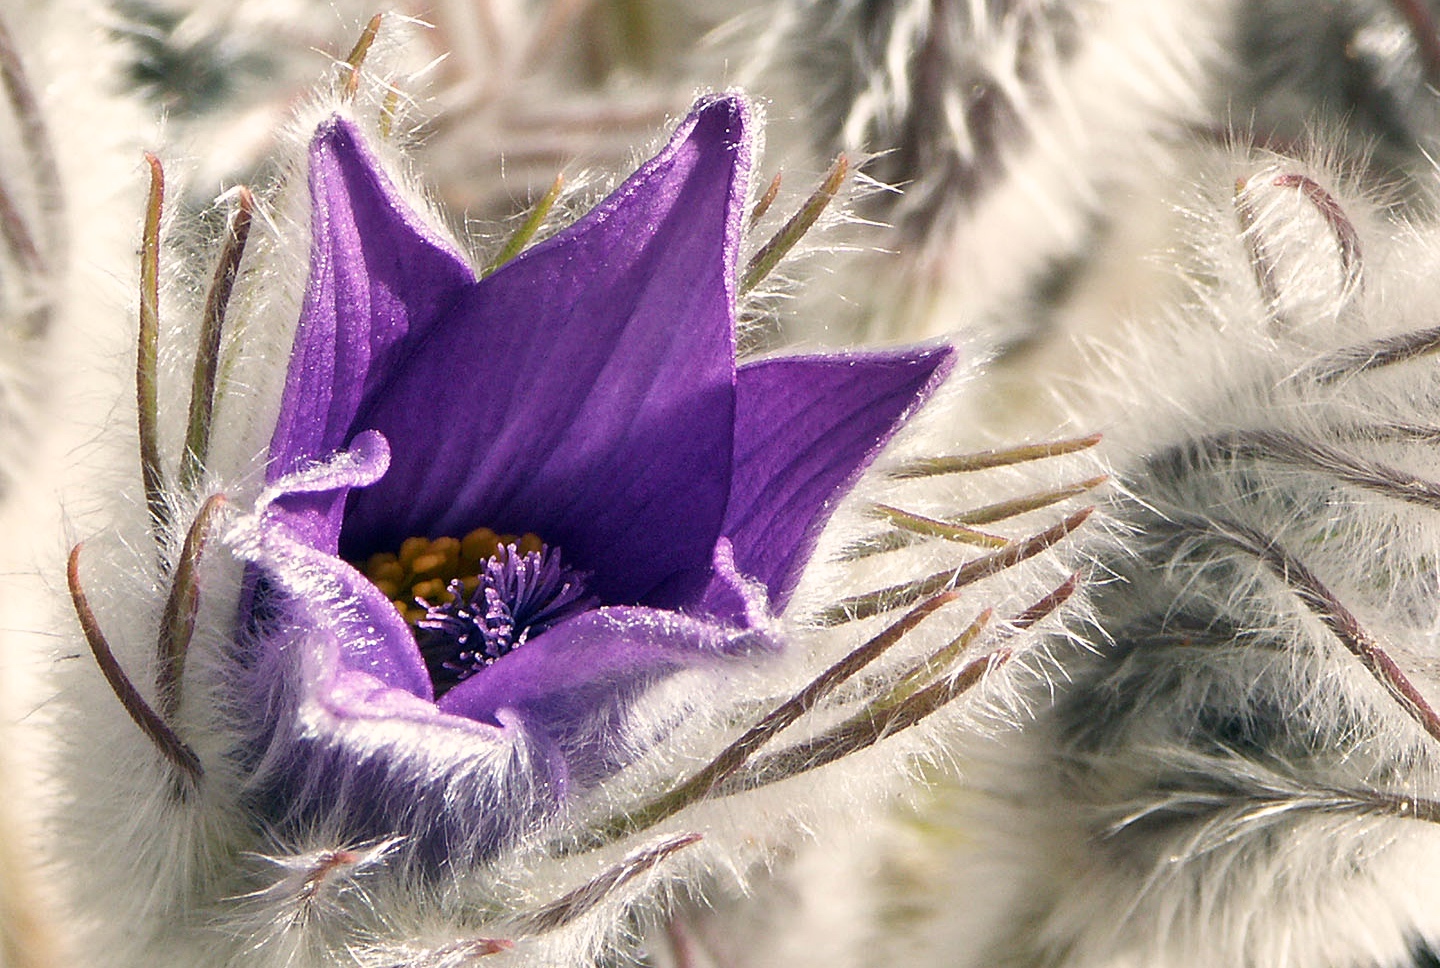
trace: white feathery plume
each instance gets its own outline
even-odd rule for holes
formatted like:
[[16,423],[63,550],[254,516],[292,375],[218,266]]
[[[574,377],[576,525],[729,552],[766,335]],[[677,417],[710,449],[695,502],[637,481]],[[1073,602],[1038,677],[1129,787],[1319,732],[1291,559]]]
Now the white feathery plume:
[[1191,177],[1198,147],[1241,140],[1293,153],[1326,133],[1326,151],[1396,191],[1416,213],[1435,211],[1428,175],[1439,103],[1433,93],[1440,68],[1440,16],[1425,0],[1217,0],[1198,3],[1132,3],[1127,0],[823,3],[796,0],[779,5],[772,28],[751,46],[743,82],[773,98],[776,115],[797,118],[812,143],[789,154],[822,157],[841,149],[875,155],[866,172],[895,187],[861,210],[886,226],[875,229],[863,271],[835,273],[852,306],[835,300],[796,322],[823,325],[826,340],[933,333],[974,325],[1012,353],[999,364],[1026,379],[1064,371],[1073,337],[1111,339],[1113,322],[1179,298],[1170,275],[1152,255],[1178,243],[1176,220],[1160,203]]
[[95,367],[126,323],[106,309],[119,304],[121,281],[132,260],[133,187],[138,183],[140,145],[153,141],[154,129],[133,103],[115,94],[117,64],[111,48],[95,40],[100,24],[96,5],[85,0],[62,0],[46,4],[10,4],[0,11],[0,531],[6,542],[0,594],[0,873],[0,963],[12,968],[56,968],[67,963],[64,909],[38,860],[50,830],[41,822],[56,794],[50,766],[54,745],[47,669],[57,647],[50,608],[52,588],[38,571],[54,562],[63,515],[82,518],[89,505],[61,508],[56,498],[65,485],[58,472],[78,448],[92,447],[100,413],[113,401],[115,389]]
[[1090,544],[1105,579],[1094,588],[1087,644],[1057,644],[1051,676],[1035,690],[1035,721],[968,749],[960,765],[965,787],[933,802],[926,820],[962,837],[934,882],[930,927],[915,933],[916,964],[1184,968],[1215,965],[1364,967],[1432,965],[1439,949],[1440,763],[1440,651],[1440,551],[1435,320],[1440,236],[1358,185],[1354,170],[1330,156],[1304,160],[1236,147],[1213,159],[1188,210],[1186,245],[1172,256],[1190,291],[1171,311],[1110,342],[1108,376],[1086,380],[1094,408],[1113,414],[1104,450],[1119,487],[1110,511],[1126,533]]
[[[1073,323],[1056,321],[1062,314],[1084,320],[1154,286],[1152,274],[1115,268],[1154,234],[1149,209],[1137,213],[1130,201],[1168,178],[1184,160],[1184,134],[1209,123],[1208,82],[1222,58],[1226,0],[1181,4],[1101,0],[1082,2],[809,2],[784,4],[775,35],[744,79],[775,98],[778,112],[803,119],[820,154],[842,149],[875,154],[867,172],[893,189],[875,196],[866,214],[893,227],[875,235],[864,286],[848,293],[859,304],[851,324],[855,335],[939,333],[961,325],[980,328],[1001,344],[1043,338]],[[874,286],[875,277],[894,280],[893,286]]]
[[[517,197],[541,194],[559,170],[578,161],[608,169],[633,161],[634,147],[688,105],[699,84],[709,90],[733,82],[726,68],[697,65],[696,45],[707,32],[738,12],[736,4],[663,2],[639,5],[611,0],[523,2],[519,0],[406,0],[383,6],[393,26],[376,40],[405,83],[396,86],[402,114],[420,120],[416,151],[446,207],[484,222],[511,214]],[[238,4],[208,0],[113,0],[110,29],[123,43],[130,82],[167,119],[169,139],[189,152],[197,165],[196,186],[251,179],[277,149],[274,137],[319,73],[348,48],[358,27],[382,7],[356,0],[259,0]],[[417,28],[405,43],[397,43],[395,26],[404,19]],[[210,201],[199,188],[185,203],[201,209]]]
[[1235,4],[1226,47],[1230,54],[1215,86],[1216,116],[1278,151],[1305,143],[1317,129],[1329,135],[1328,150],[1366,168],[1369,176],[1395,185],[1401,195],[1422,203],[1427,192],[1440,109],[1434,90],[1440,75],[1440,18],[1433,4],[1417,0],[1346,0],[1342,2],[1307,3],[1290,0],[1258,0]]

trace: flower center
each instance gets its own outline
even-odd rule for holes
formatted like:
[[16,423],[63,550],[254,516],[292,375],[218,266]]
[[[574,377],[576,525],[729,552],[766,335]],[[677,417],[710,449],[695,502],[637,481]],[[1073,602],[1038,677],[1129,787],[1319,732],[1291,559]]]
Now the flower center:
[[589,575],[562,564],[560,549],[549,547],[536,535],[501,535],[482,527],[461,538],[406,538],[398,554],[380,553],[370,556],[363,569],[367,577],[387,595],[412,628],[436,691],[436,698],[552,626],[598,604],[585,586]]

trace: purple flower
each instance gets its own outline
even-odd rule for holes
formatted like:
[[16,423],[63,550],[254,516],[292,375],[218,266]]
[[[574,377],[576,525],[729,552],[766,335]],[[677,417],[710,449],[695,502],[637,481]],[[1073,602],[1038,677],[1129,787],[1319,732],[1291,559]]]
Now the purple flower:
[[[587,216],[484,278],[404,202],[353,123],[337,116],[321,125],[309,149],[313,237],[310,276],[270,451],[268,503],[251,544],[262,578],[251,609],[253,685],[270,708],[299,709],[293,723],[271,723],[264,738],[269,778],[282,778],[291,810],[307,797],[391,832],[402,815],[430,835],[457,814],[483,845],[514,831],[516,799],[543,788],[540,810],[605,777],[634,752],[623,732],[630,702],[661,677],[777,647],[776,622],[837,500],[950,368],[950,348],[776,358],[735,366],[735,274],[752,148],[745,102],[727,95],[706,99],[681,123],[668,145]],[[450,571],[420,596],[413,550],[450,554]],[[508,547],[493,534],[527,535]]]

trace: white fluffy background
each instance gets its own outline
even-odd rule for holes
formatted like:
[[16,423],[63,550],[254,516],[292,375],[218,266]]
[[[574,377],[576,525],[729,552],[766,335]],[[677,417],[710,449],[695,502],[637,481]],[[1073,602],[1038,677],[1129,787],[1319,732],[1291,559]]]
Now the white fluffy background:
[[[121,387],[112,364],[131,325],[137,205],[143,205],[141,149],[155,139],[154,125],[132,105],[114,97],[117,63],[104,40],[94,4],[63,2],[9,4],[3,13],[43,110],[56,155],[68,259],[57,266],[56,308],[49,334],[39,339],[16,338],[14,317],[4,318],[4,413],[0,417],[0,458],[5,484],[0,506],[0,530],[6,541],[0,593],[0,830],[0,963],[16,968],[52,968],[69,963],[64,907],[36,859],[48,855],[54,832],[43,820],[55,798],[52,764],[56,710],[49,704],[51,662],[75,662],[57,634],[54,604],[70,527],[94,509],[88,498],[66,499],[74,480],[63,473],[80,451],[93,448],[100,427],[112,413]],[[0,129],[9,174],[23,173],[15,119],[7,115]],[[12,191],[33,192],[33,182],[23,175],[6,180]],[[32,195],[20,194],[19,204],[33,215],[40,205]]]
[[[1104,452],[1125,492],[1112,509],[1118,517],[1157,529],[1094,552],[1116,579],[1097,590],[1093,649],[1061,649],[1049,693],[1059,699],[1035,721],[962,759],[963,787],[940,793],[916,826],[909,866],[934,899],[915,963],[1006,966],[1385,966],[1410,964],[1415,944],[1437,942],[1440,835],[1430,824],[1346,808],[1346,795],[1358,790],[1433,798],[1440,790],[1435,745],[1274,575],[1241,552],[1205,539],[1168,540],[1143,508],[1240,523],[1279,541],[1346,604],[1433,704],[1440,692],[1436,511],[1339,481],[1319,469],[1240,457],[1182,457],[1179,471],[1145,469],[1146,458],[1217,434],[1256,430],[1290,435],[1435,480],[1440,470],[1431,442],[1387,440],[1366,426],[1389,423],[1432,425],[1440,403],[1434,359],[1424,357],[1320,386],[1303,369],[1342,347],[1434,326],[1440,235],[1356,187],[1353,170],[1322,154],[1304,162],[1237,148],[1212,152],[1195,169],[1196,190],[1173,199],[1186,228],[1168,256],[1189,293],[1170,308],[1098,342],[1096,376],[1083,377],[1077,408],[1107,415]],[[1346,281],[1332,227],[1298,191],[1270,184],[1281,173],[1311,176],[1336,198],[1359,232],[1363,287]],[[1265,249],[1279,297],[1274,315],[1260,295],[1233,199],[1237,178],[1247,179],[1257,219],[1250,237]],[[1192,645],[1132,626],[1145,616],[1198,639]]]

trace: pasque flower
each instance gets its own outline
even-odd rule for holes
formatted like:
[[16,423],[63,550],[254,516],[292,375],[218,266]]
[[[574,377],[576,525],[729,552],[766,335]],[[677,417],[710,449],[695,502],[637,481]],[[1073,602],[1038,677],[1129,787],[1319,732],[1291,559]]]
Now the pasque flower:
[[[504,789],[544,790],[529,806],[544,811],[575,787],[600,781],[636,750],[625,732],[626,706],[659,677],[781,647],[776,621],[834,504],[950,367],[949,348],[735,361],[735,273],[751,154],[748,110],[741,98],[707,98],[681,123],[668,145],[587,216],[483,278],[403,200],[353,123],[337,116],[319,125],[310,148],[312,247],[310,276],[269,455],[267,500],[245,541],[260,574],[248,621],[256,690],[297,702],[298,724],[265,722],[269,789],[285,791],[284,810],[294,817],[307,791],[327,813],[343,798],[350,821],[390,834],[399,816],[418,819],[410,836],[491,849],[533,816],[530,809],[507,809]],[[476,769],[475,758],[523,759],[523,770]]]
[[[754,121],[739,95],[703,99],[660,151],[587,215],[526,250],[527,227],[479,272],[407,192],[383,137],[370,141],[362,108],[341,108],[310,129],[306,176],[289,179],[306,217],[254,220],[279,234],[247,249],[252,216],[273,204],[240,189],[198,329],[186,444],[172,479],[163,442],[173,406],[161,331],[163,165],[154,156],[143,239],[136,395],[144,503],[123,501],[121,546],[75,545],[66,579],[79,631],[100,669],[71,663],[68,834],[76,909],[101,911],[86,950],[111,964],[443,966],[503,952],[531,964],[593,964],[645,890],[644,874],[705,836],[673,874],[737,869],[780,836],[814,787],[802,778],[935,717],[1016,652],[1020,634],[1060,608],[1077,587],[1072,575],[976,648],[995,609],[983,610],[958,637],[928,620],[974,584],[1042,554],[1080,525],[1086,511],[1020,540],[971,529],[1067,500],[1095,482],[982,508],[952,523],[879,503],[861,507],[869,549],[831,548],[835,593],[791,601],[833,513],[894,434],[947,376],[954,354],[948,346],[736,360],[737,302],[813,221],[844,175],[844,162],[736,273],[755,214],[746,210]],[[927,476],[1028,461],[1092,440],[909,462],[891,469],[890,500]],[[988,549],[981,557],[916,578],[950,556],[925,542]],[[908,732],[896,762],[932,741],[925,729]],[[878,789],[892,772],[867,758],[866,789]],[[308,261],[286,259],[292,225],[308,247]],[[1037,583],[1022,580],[1000,606],[1029,601]],[[304,285],[274,286],[290,265],[305,271]],[[867,621],[906,608],[877,632]]]
[[[153,155],[142,236],[135,404],[144,501],[107,493],[117,532],[72,547],[67,574],[74,650],[88,649],[97,664],[67,662],[64,847],[75,909],[97,913],[82,942],[93,961],[106,964],[450,966],[497,954],[534,965],[589,964],[616,957],[653,869],[702,838],[666,875],[691,877],[699,890],[781,842],[817,787],[839,782],[881,795],[909,756],[931,745],[960,698],[1023,648],[1025,634],[1065,605],[1079,581],[1019,574],[1083,523],[1086,510],[1026,537],[984,532],[1092,489],[1093,479],[935,519],[924,481],[1087,449],[1090,438],[896,463],[884,484],[851,497],[850,539],[824,551],[825,583],[812,568],[822,529],[882,449],[950,371],[950,346],[737,360],[737,304],[814,222],[845,180],[845,159],[764,244],[746,249],[775,192],[746,212],[755,123],[741,96],[706,97],[679,125],[666,146],[584,217],[527,249],[546,202],[478,272],[406,187],[387,141],[401,114],[391,88],[360,76],[378,16],[347,59],[335,109],[307,130],[308,166],[271,199],[239,189],[195,330],[163,328],[165,166]],[[956,635],[933,616],[1001,572],[1016,578]],[[176,420],[176,341],[195,346],[183,451],[166,448]],[[965,547],[984,550],[957,567],[951,559]],[[892,757],[858,756],[884,740]]]

